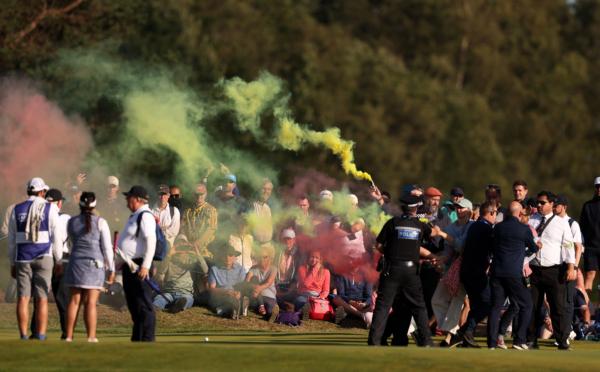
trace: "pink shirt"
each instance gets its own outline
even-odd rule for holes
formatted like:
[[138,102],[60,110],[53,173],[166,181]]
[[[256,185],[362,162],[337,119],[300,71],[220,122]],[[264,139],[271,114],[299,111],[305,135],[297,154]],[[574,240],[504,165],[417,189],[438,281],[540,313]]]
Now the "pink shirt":
[[302,265],[298,270],[298,287],[299,293],[307,292],[311,291],[319,293],[319,298],[326,299],[330,291],[330,273],[328,269],[322,268],[319,276],[319,268],[308,269],[306,265]]

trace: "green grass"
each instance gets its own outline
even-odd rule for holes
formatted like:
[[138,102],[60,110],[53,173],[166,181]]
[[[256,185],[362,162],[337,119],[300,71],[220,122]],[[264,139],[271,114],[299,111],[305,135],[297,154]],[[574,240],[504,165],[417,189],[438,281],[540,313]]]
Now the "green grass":
[[514,370],[565,370],[590,371],[599,369],[600,342],[575,342],[573,352],[559,352],[548,343],[542,343],[542,350],[523,352],[510,350],[464,349],[422,349],[411,345],[406,348],[379,347],[375,348],[366,346],[367,330],[358,328],[342,328],[329,323],[309,322],[298,328],[267,324],[253,315],[238,322],[214,317],[207,310],[195,308],[177,315],[158,314],[157,342],[152,344],[134,344],[129,341],[129,322],[127,313],[120,313],[99,305],[99,344],[87,344],[81,325],[72,344],[60,342],[54,306],[51,306],[49,339],[44,342],[19,340],[15,324],[14,304],[0,304],[0,371],[42,370],[46,371],[91,370],[154,370],[251,371],[282,371],[309,370],[313,371],[398,370],[494,370],[502,368]]

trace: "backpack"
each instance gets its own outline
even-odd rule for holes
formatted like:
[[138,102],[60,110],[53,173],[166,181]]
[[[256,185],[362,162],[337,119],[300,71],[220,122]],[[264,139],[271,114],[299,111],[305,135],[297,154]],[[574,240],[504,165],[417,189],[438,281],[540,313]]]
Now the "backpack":
[[[169,249],[169,244],[165,236],[158,223],[157,222],[155,231],[156,237],[156,244],[155,251],[153,259],[155,261],[163,261],[167,254]],[[137,222],[137,227],[135,236],[138,237],[140,228],[141,220],[144,213],[148,213],[153,214],[149,211],[143,211],[138,215]]]
[[315,297],[309,297],[310,310],[309,311],[309,318],[313,320],[327,320],[325,321],[333,320],[334,316],[333,308],[328,300]]

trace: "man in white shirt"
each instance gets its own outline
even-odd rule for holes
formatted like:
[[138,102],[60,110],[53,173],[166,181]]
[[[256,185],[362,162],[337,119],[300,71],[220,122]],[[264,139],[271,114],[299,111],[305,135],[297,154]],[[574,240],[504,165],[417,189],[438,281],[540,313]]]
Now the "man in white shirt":
[[27,339],[27,329],[29,314],[29,302],[32,295],[35,299],[36,317],[36,329],[31,338],[42,340],[46,339],[48,308],[47,296],[51,286],[52,271],[61,272],[62,246],[64,239],[58,226],[58,209],[55,205],[47,203],[44,197],[49,188],[42,179],[37,177],[30,180],[27,186],[28,199],[22,203],[16,204],[10,218],[8,238],[9,261],[11,265],[11,276],[17,280],[17,318],[21,339]]
[[178,208],[169,204],[170,193],[168,185],[160,185],[158,191],[158,201],[152,210],[152,212],[158,221],[159,225],[171,247],[173,246],[175,239],[179,233],[180,229],[180,212]]
[[550,312],[552,323],[559,349],[563,350],[570,349],[567,341],[570,331],[570,322],[566,318],[566,301],[567,281],[576,280],[576,273],[574,267],[576,261],[573,243],[573,235],[567,220],[553,214],[555,195],[547,191],[543,191],[537,194],[538,213],[530,218],[529,224],[537,231],[541,244],[541,248],[536,254],[536,258],[529,263],[532,270],[531,281],[531,290],[534,307],[534,318],[528,339],[533,348],[537,348],[537,331],[543,320],[540,316],[545,294],[550,306]]
[[[576,221],[567,214],[568,204],[568,200],[566,196],[562,195],[558,195],[554,204],[554,213],[558,216],[566,220],[570,227],[572,233],[575,252],[575,263],[574,267],[577,272],[579,264],[583,251],[583,245],[581,229],[577,221]],[[566,320],[572,325],[574,309],[574,300],[577,292],[576,285],[577,280],[573,280],[567,282],[567,303]]]
[[123,285],[128,307],[134,324],[132,332],[131,341],[155,341],[155,318],[152,289],[149,282],[149,273],[152,263],[156,247],[156,221],[148,205],[148,194],[145,188],[141,186],[133,186],[128,192],[122,193],[126,196],[128,209],[133,213],[127,221],[119,238],[117,252],[124,263],[122,267],[123,271]]

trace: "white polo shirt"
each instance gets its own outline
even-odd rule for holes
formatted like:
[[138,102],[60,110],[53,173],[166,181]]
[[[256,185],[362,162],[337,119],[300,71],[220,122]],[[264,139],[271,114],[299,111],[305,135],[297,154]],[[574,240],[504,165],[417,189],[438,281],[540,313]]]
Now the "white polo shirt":
[[158,205],[155,205],[152,211],[155,217],[158,219],[161,229],[164,233],[166,238],[172,246],[174,243],[176,237],[179,233],[180,229],[180,212],[177,207],[173,207],[173,215],[171,218],[170,210],[170,206],[167,202],[166,208],[160,209]]
[[[147,204],[144,204],[129,217],[119,237],[117,245],[123,255],[130,259],[143,258],[142,267],[150,269],[154,255],[156,246],[156,222],[155,218]],[[136,233],[138,226],[137,221],[139,214],[146,210],[151,213],[144,213],[142,217],[138,237],[136,237]]]
[[[542,248],[536,253],[536,257],[542,267],[546,267],[558,265],[564,263],[575,264],[574,238],[567,220],[564,219],[559,216],[555,216],[546,226],[539,238],[542,244]],[[542,217],[538,212],[529,219],[529,223],[535,230],[540,225]],[[551,213],[545,216],[545,221],[548,221],[554,215]]]

